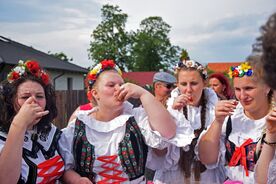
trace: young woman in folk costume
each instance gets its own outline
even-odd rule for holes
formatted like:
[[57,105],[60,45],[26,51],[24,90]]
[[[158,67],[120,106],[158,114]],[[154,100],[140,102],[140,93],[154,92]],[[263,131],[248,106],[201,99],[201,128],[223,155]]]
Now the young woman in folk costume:
[[225,100],[219,101],[216,107],[216,115],[214,121],[208,130],[201,138],[199,142],[199,157],[202,162],[206,164],[207,168],[217,167],[219,165],[224,166],[225,171],[227,178],[227,182],[237,182],[250,184],[254,183],[254,167],[261,152],[261,148],[263,143],[265,124],[265,119],[270,110],[271,106],[272,92],[262,79],[262,67],[258,63],[259,57],[255,56],[248,59],[249,61],[235,67],[231,67],[229,74],[233,79],[235,95],[239,102],[232,100]]
[[47,73],[40,68],[39,64],[35,61],[28,60],[27,62],[20,61],[16,67],[12,69],[8,75],[7,80],[2,82],[0,87],[0,102],[1,106],[0,111],[0,181],[1,184],[21,183],[20,184],[26,183],[30,184],[39,183],[44,184],[53,183],[63,174],[64,168],[64,163],[58,151],[58,142],[61,132],[51,123],[57,114],[57,111],[54,91]]
[[[171,114],[177,121],[177,128],[188,125],[192,127],[191,135],[194,137],[191,143],[187,146],[179,144],[177,145],[170,145],[164,163],[163,162],[164,168],[156,171],[154,182],[157,183],[198,183],[202,180],[202,183],[215,183],[220,180],[215,175],[215,169],[211,171],[206,169],[196,157],[194,150],[198,138],[202,131],[207,128],[214,119],[214,112],[215,104],[219,101],[216,94],[211,88],[206,88],[207,72],[205,68],[198,62],[191,60],[183,60],[178,63],[176,70],[177,88],[172,91],[171,96],[168,101],[168,109]],[[180,139],[180,143],[185,141],[185,139]],[[188,129],[184,130],[188,132]]]
[[[174,137],[176,132],[176,125],[174,120],[160,102],[157,101],[151,93],[139,86],[129,83],[124,83],[120,70],[116,64],[111,60],[104,60],[93,68],[89,74],[89,78],[91,86],[91,93],[94,101],[97,105],[90,111],[79,111],[75,123],[70,123],[68,127],[63,131],[62,143],[70,148],[63,153],[66,163],[66,172],[63,178],[67,183],[75,183],[88,178],[91,182],[98,183],[139,183],[144,181],[144,173],[147,156],[147,146],[158,148],[164,148],[167,144],[168,139]],[[143,107],[133,108],[131,104],[125,100],[131,97],[140,98]],[[73,170],[78,172],[74,174]]]
[[273,108],[267,117],[266,122],[266,135],[264,139],[265,143],[262,148],[262,152],[256,166],[255,173],[255,179],[256,183],[261,184],[272,184],[276,183],[276,154],[275,150],[276,146],[276,109],[275,105],[276,97],[276,41],[276,11],[269,18],[265,25],[261,27],[262,35],[256,40],[260,40],[259,44],[255,44],[257,50],[261,48],[262,54],[262,62],[264,70],[264,79],[267,84],[273,89],[274,102],[274,106]]

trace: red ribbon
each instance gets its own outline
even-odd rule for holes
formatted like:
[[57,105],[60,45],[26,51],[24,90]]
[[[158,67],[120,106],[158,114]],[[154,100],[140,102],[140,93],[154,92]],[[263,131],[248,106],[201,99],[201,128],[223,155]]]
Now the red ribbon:
[[243,166],[246,173],[246,176],[249,176],[249,174],[246,161],[246,153],[245,146],[246,146],[252,143],[254,141],[250,138],[246,140],[240,147],[236,147],[235,152],[234,152],[230,161],[228,165],[231,167],[232,166],[236,166],[240,160],[240,164]]
[[[128,180],[129,179],[125,178],[118,176],[120,175],[124,172],[117,169],[116,168],[121,165],[117,163],[116,164],[115,160],[117,157],[117,155],[113,155],[109,156],[101,156],[96,159],[102,162],[104,162],[101,166],[104,170],[100,172],[99,173],[100,176],[104,177],[104,179],[96,183],[99,184],[120,184],[120,183]],[[107,182],[110,180],[117,180],[110,183]],[[111,171],[113,171],[112,175],[111,175],[107,173]]]
[[[58,155],[54,157],[39,164],[38,165],[37,167],[39,172],[38,173],[38,177],[42,177],[44,179],[38,184],[50,184],[55,183],[54,179],[63,174],[63,170],[60,171],[60,170],[64,165],[64,163],[61,157],[61,156]],[[54,166],[56,168],[53,170]],[[52,170],[50,173],[49,170]]]

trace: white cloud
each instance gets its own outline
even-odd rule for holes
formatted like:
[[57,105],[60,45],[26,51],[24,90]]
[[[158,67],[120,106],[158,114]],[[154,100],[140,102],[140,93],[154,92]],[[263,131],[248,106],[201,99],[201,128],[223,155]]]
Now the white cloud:
[[101,22],[100,10],[103,4],[108,3],[119,6],[129,17],[127,24],[128,30],[136,30],[143,19],[152,16],[161,16],[165,22],[172,26],[170,37],[173,44],[180,46],[189,50],[191,56],[200,61],[221,61],[242,60],[250,53],[251,45],[258,34],[259,27],[263,24],[268,17],[275,10],[275,0],[245,0],[241,1],[237,0],[218,0],[202,1],[174,0],[170,1],[166,0],[141,0],[137,1],[121,0],[87,0],[47,1],[27,0],[29,1],[13,0],[11,1],[1,2],[0,13],[1,35],[35,48],[44,52],[60,52],[62,51],[70,57],[73,57],[76,64],[87,67],[91,65],[91,61],[88,60],[88,54],[87,50],[91,39],[90,36],[93,30]]

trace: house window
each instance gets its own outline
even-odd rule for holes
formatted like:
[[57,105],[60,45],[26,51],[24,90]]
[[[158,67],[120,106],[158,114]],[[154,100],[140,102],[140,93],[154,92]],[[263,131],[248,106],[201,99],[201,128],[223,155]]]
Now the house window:
[[73,88],[73,79],[71,78],[67,78],[67,88],[68,90],[72,90]]

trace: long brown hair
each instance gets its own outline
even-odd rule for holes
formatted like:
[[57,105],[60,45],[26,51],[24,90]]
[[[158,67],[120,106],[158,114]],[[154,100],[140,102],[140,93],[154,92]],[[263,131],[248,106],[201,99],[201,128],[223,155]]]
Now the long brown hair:
[[46,105],[45,110],[49,110],[49,114],[46,114],[48,115],[42,117],[40,121],[36,124],[37,130],[38,132],[42,132],[47,133],[51,130],[51,123],[57,115],[56,98],[54,89],[51,83],[46,85],[40,78],[32,75],[27,75],[21,77],[15,81],[11,83],[10,83],[6,80],[1,83],[0,98],[0,102],[1,106],[0,111],[0,127],[1,131],[8,133],[11,124],[13,119],[17,112],[16,111],[14,107],[15,100],[18,88],[19,85],[27,81],[31,81],[39,83],[43,88],[45,93],[46,103]]

